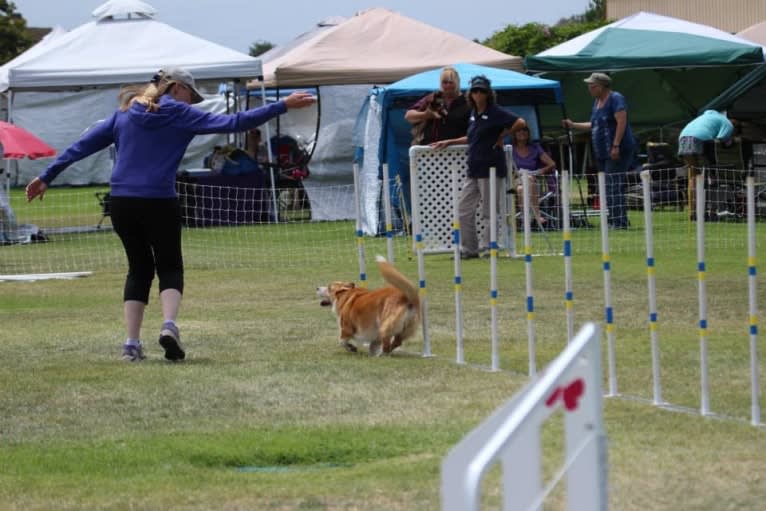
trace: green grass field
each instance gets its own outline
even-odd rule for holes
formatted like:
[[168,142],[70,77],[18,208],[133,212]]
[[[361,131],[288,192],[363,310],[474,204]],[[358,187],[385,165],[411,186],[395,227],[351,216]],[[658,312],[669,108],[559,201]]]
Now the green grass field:
[[[427,257],[429,331],[435,358],[421,358],[420,335],[391,357],[375,358],[348,354],[337,346],[337,324],[328,309],[319,307],[314,288],[332,279],[357,280],[356,246],[349,228],[347,244],[323,245],[324,223],[283,227],[186,230],[187,287],[179,323],[190,358],[183,364],[164,363],[156,339],[161,319],[155,293],[147,313],[143,335],[150,359],[138,365],[120,361],[123,267],[97,268],[91,277],[70,281],[0,282],[0,510],[184,509],[261,510],[438,510],[440,463],[448,450],[527,381],[524,261],[503,259],[498,262],[499,292],[500,372],[490,372],[489,263],[483,259],[463,263],[466,365],[455,365],[453,263],[447,254]],[[763,508],[766,497],[766,429],[749,425],[750,401],[746,253],[742,247],[707,251],[711,410],[727,418],[710,418],[651,406],[652,390],[644,252],[619,248],[643,235],[636,229],[613,237],[613,298],[617,341],[618,397],[605,399],[605,423],[609,444],[609,508],[623,510],[749,510]],[[699,407],[699,376],[697,280],[694,243],[680,238],[675,249],[656,252],[663,395],[668,402],[694,410]],[[566,343],[561,257],[537,257],[533,261],[539,368],[555,357]],[[576,323],[603,318],[603,280],[599,253],[573,258]],[[258,230],[257,244],[244,234],[240,241],[242,267],[218,267],[227,256],[202,247],[240,232]],[[544,432],[547,475],[559,459],[564,438],[556,420]],[[37,246],[0,247],[0,251],[39,251],[50,259],[69,257],[67,243],[55,241]],[[492,471],[483,487],[487,509],[497,509],[501,500],[498,471]],[[370,286],[381,285],[371,255],[386,252],[382,238],[367,240]],[[397,265],[415,281],[418,267],[398,240]],[[120,250],[114,234],[102,233],[88,250]],[[562,509],[564,491],[558,490],[545,509]],[[734,224],[719,227],[736,239],[745,226]],[[760,362],[762,392],[766,381],[766,364]]]

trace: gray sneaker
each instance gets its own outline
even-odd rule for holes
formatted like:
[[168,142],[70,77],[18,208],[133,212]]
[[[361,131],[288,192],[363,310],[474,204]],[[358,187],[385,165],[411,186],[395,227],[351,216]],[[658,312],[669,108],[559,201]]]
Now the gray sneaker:
[[171,323],[164,323],[161,329],[159,343],[165,351],[165,358],[170,361],[179,361],[185,359],[185,352],[180,341],[180,334],[177,326]]
[[141,344],[137,345],[133,345],[123,344],[122,359],[129,362],[139,362],[145,359],[142,346]]

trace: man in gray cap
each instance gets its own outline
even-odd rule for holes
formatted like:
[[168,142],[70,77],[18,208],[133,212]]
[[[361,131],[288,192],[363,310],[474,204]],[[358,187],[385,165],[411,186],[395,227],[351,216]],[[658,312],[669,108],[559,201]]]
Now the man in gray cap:
[[634,160],[635,152],[635,141],[628,121],[627,104],[623,95],[611,89],[611,78],[607,74],[595,72],[585,79],[589,92],[594,99],[590,121],[586,122],[574,122],[570,119],[564,119],[561,124],[566,128],[573,128],[585,131],[591,131],[591,144],[598,171],[606,173],[606,201],[609,212],[609,226],[618,229],[626,229],[629,225],[625,200],[625,174]]

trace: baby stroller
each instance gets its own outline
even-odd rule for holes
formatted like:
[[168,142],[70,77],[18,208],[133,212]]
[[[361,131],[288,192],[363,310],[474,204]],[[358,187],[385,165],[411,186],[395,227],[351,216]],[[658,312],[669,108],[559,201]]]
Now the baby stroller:
[[298,221],[309,220],[311,216],[310,202],[302,181],[310,176],[308,165],[310,155],[304,148],[299,145],[296,139],[286,135],[272,137],[270,141],[273,161],[270,165],[269,180],[273,180],[273,188],[276,194],[277,216],[278,221]]

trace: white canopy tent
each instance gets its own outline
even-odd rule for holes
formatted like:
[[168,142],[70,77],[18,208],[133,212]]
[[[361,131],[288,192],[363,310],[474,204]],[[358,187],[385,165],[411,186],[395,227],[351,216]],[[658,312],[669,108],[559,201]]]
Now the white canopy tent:
[[[110,0],[93,11],[94,20],[63,34],[57,34],[32,48],[0,69],[0,89],[6,97],[9,121],[28,129],[61,151],[78,138],[88,127],[111,114],[116,107],[119,87],[131,83],[146,83],[162,67],[172,65],[184,67],[192,73],[203,91],[216,92],[221,81],[241,82],[261,76],[262,70],[260,60],[183,32],[154,19],[156,9],[138,0]],[[108,182],[111,166],[108,153],[103,151],[74,165],[57,179],[56,184],[86,184]],[[200,167],[202,158],[212,145],[221,142],[222,136],[196,137],[183,163],[186,168]],[[15,176],[15,184],[23,184],[40,172],[46,163],[21,161]],[[202,109],[219,112],[226,111],[225,101],[219,96],[213,95],[199,105]]]

